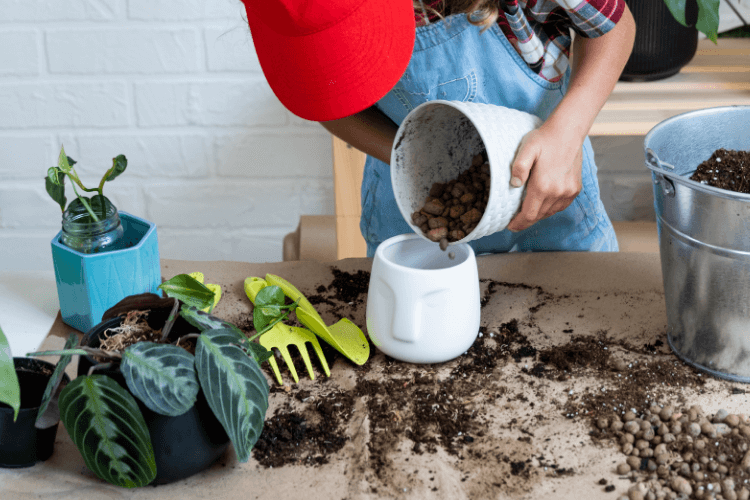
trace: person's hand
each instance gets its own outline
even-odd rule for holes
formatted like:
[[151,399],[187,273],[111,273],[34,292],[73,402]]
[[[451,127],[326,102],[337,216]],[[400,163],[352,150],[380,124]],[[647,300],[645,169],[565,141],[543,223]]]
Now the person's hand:
[[518,188],[527,182],[527,192],[520,211],[511,221],[507,227],[510,231],[521,231],[541,220],[562,211],[570,205],[582,189],[582,143],[573,137],[568,137],[565,132],[551,126],[547,123],[528,133],[522,141],[512,167],[511,185]]

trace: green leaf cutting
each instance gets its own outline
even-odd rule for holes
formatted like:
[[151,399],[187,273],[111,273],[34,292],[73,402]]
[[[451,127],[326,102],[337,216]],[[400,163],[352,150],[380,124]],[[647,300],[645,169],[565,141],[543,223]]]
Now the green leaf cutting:
[[113,160],[113,165],[108,174],[105,178],[105,182],[112,181],[117,177],[124,172],[127,166],[127,158],[123,155],[117,155]]
[[261,332],[265,327],[276,319],[282,316],[286,297],[282,289],[277,286],[266,286],[257,293],[255,300],[253,312],[253,320],[256,331]]
[[178,299],[185,304],[199,309],[203,309],[212,305],[214,300],[214,293],[204,285],[192,277],[187,274],[179,274],[161,284],[158,288],[164,291],[167,296]]

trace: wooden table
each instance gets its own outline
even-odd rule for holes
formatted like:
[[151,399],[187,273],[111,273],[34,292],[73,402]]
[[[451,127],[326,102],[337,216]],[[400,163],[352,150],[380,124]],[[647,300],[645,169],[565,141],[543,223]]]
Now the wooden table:
[[[246,498],[275,500],[302,497],[308,500],[402,498],[406,499],[545,498],[576,500],[583,498],[617,498],[632,484],[614,472],[615,465],[625,460],[614,445],[592,445],[586,418],[566,418],[561,406],[578,401],[582,395],[596,393],[609,384],[585,374],[567,380],[537,378],[527,373],[535,357],[515,361],[511,358],[498,359],[497,368],[476,379],[483,389],[466,402],[487,418],[482,438],[464,444],[459,455],[448,454],[439,445],[434,452],[415,453],[395,413],[389,429],[378,428],[369,420],[368,397],[358,397],[344,431],[347,441],[342,448],[326,457],[329,463],[313,467],[296,463],[267,469],[254,459],[239,465],[230,449],[213,468],[175,484],[131,490],[118,489],[92,476],[61,425],[54,454],[48,461],[26,469],[0,469],[0,498],[19,500],[46,497],[61,499],[125,499]],[[535,349],[563,345],[575,335],[602,336],[613,355],[631,361],[677,362],[665,343],[665,315],[659,257],[654,253],[593,254],[589,253],[540,253],[484,256],[478,259],[482,290],[488,298],[480,320],[485,332],[517,319],[520,331]],[[241,288],[245,277],[274,273],[286,278],[310,295],[332,282],[332,266],[349,273],[371,270],[370,259],[348,259],[332,263],[310,262],[266,263],[162,261],[163,278],[194,271],[204,272],[206,282],[221,284],[224,295],[214,313],[230,321],[245,320],[252,309]],[[351,391],[364,381],[397,382],[397,387],[407,387],[417,376],[445,380],[464,358],[438,365],[412,365],[390,361],[373,347],[369,362],[359,369],[342,357],[334,360],[330,378],[302,379],[288,391],[273,389],[266,421],[288,405],[306,415],[333,393]],[[711,411],[747,412],[745,395],[732,396],[732,388],[743,386],[711,379],[701,390],[676,386],[666,391],[664,399],[683,397]],[[323,303],[316,306],[329,324],[344,316],[365,326],[365,296],[361,301],[332,308]],[[385,463],[375,462],[371,449],[382,434],[397,436]],[[43,348],[59,347],[70,329],[57,320]],[[514,476],[507,461],[526,464],[528,477]],[[606,495],[598,481],[603,478],[617,490]],[[640,350],[640,346],[661,344],[655,353]],[[573,472],[558,475],[557,466]],[[451,394],[461,402],[467,394]],[[371,397],[389,398],[386,392]]]

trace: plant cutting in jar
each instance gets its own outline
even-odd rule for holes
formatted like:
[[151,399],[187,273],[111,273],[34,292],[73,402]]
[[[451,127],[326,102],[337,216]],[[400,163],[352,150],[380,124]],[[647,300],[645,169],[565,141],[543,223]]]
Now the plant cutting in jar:
[[[76,196],[75,200],[68,206],[68,211],[77,208],[76,203],[81,205],[89,215],[90,221],[97,222],[106,217],[107,207],[112,203],[103,194],[104,183],[113,180],[125,171],[127,164],[127,158],[121,154],[112,159],[112,166],[106,171],[96,188],[88,188],[83,185],[74,167],[76,161],[66,155],[63,147],[61,147],[57,167],[49,167],[45,181],[46,190],[53,200],[60,205],[62,212],[66,210],[67,199],[65,193],[65,181],[66,175],[71,181],[71,185]],[[96,194],[89,198],[80,194],[78,188],[82,191]]]
[[[262,430],[268,403],[269,387],[259,365],[272,355],[248,337],[234,325],[208,314],[215,303],[216,294],[192,276],[178,275],[160,286],[170,298],[164,299],[151,294],[128,297],[111,309],[126,310],[129,304],[173,303],[162,328],[156,330],[142,319],[149,312],[130,309],[125,318],[109,318],[119,325],[99,336],[96,348],[85,345],[59,351],[38,352],[32,355],[84,356],[93,363],[86,374],[81,374],[60,392],[59,405],[61,420],[89,468],[101,479],[122,487],[139,487],[151,483],[157,475],[157,462],[146,421],[139,407],[139,401],[152,412],[166,416],[179,416],[194,407],[200,390],[214,415],[233,444],[238,460],[245,463]],[[170,333],[180,317],[193,331],[176,337]],[[286,306],[276,309],[280,317],[266,317],[268,328],[288,315],[292,308]],[[124,380],[124,387],[108,374],[114,367]]]

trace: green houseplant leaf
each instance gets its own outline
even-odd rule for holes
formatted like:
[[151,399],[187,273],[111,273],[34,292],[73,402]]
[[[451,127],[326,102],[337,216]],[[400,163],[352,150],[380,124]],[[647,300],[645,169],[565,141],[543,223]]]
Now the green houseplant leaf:
[[224,329],[204,331],[198,339],[196,350],[196,366],[200,383],[209,405],[232,441],[239,461],[246,462],[249,458],[251,449],[257,441],[262,430],[268,405],[269,386],[257,362],[248,356],[236,345],[236,338],[232,331]]
[[61,149],[58,158],[58,168],[64,172],[64,173],[69,174],[71,170],[72,165],[76,162],[71,160],[65,153],[64,147],[61,146]]
[[202,332],[207,330],[216,329],[227,329],[233,332],[236,336],[236,343],[248,351],[259,364],[267,360],[272,356],[271,352],[257,342],[250,341],[241,330],[231,323],[222,320],[203,311],[190,306],[183,306],[180,311],[180,315],[187,321]]
[[185,305],[180,309],[180,314],[188,323],[197,328],[202,332],[207,330],[224,328],[232,330],[238,333],[247,340],[241,330],[234,325],[218,318],[204,311],[198,309],[192,306]]
[[45,187],[47,192],[54,201],[60,205],[62,211],[64,212],[67,201],[65,194],[65,187],[64,185],[65,173],[55,167],[51,167],[48,171],[48,173],[45,179]]
[[124,172],[127,166],[127,158],[121,154],[113,158],[113,165],[107,173],[103,182],[115,180],[114,179],[118,176]]
[[104,375],[78,376],[62,391],[59,402],[62,422],[85,461],[86,466],[100,478],[115,485],[128,488],[144,486],[150,483],[156,477],[156,467],[153,449],[145,421],[134,398],[114,380]]
[[162,415],[173,416],[182,415],[193,406],[200,388],[195,370],[193,355],[182,348],[167,344],[158,344],[151,342],[140,342],[126,348],[122,355],[121,371],[131,392],[151,410]]
[[254,326],[257,332],[261,332],[265,327],[276,319],[282,316],[286,297],[282,289],[277,286],[266,286],[257,293],[254,304],[253,313],[253,318]]
[[214,293],[204,285],[194,278],[186,274],[179,274],[161,284],[158,288],[163,290],[168,297],[176,298],[185,304],[199,309],[203,309],[211,306],[214,302]]
[[711,40],[716,44],[718,39],[719,13],[720,0],[698,0],[699,8],[698,18],[696,24],[696,29],[702,32]]
[[0,327],[0,402],[7,404],[14,410],[14,421],[17,419],[20,408],[20,387],[14,364],[13,358],[8,341]]
[[[698,8],[698,16],[695,27],[699,31],[705,34],[711,40],[715,43],[717,42],[719,21],[719,8],[720,0],[697,0]],[[663,0],[675,19],[684,26],[688,26],[685,13],[687,0]]]
[[[59,397],[62,390],[66,386],[62,383],[65,369],[72,358],[72,354],[66,354],[61,356],[49,381],[45,390],[35,423],[35,427],[39,429],[45,429],[58,423],[60,417],[59,408]],[[62,350],[67,350],[71,349],[78,344],[78,338],[75,333],[71,333]]]

